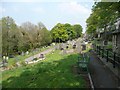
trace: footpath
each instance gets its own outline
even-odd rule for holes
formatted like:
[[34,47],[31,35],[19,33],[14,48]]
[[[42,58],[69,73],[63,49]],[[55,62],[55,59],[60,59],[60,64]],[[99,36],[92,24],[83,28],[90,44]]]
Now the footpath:
[[118,77],[116,77],[116,75],[102,62],[92,50],[90,53],[90,58],[89,69],[91,76],[94,86],[94,88],[115,88],[120,90],[120,81]]

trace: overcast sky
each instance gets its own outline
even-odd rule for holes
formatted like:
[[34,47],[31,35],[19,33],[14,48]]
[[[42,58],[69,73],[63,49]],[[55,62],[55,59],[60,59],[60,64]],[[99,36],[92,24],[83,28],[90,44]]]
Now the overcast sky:
[[2,0],[2,3],[0,5],[0,18],[4,16],[9,16],[13,18],[18,25],[20,25],[25,22],[28,21],[29,21],[34,24],[38,24],[36,23],[41,22],[48,28],[46,29],[50,30],[58,23],[63,23],[78,24],[82,25],[84,31],[85,33],[86,24],[86,20],[89,16],[91,12],[92,5],[94,4],[93,0],[89,0],[89,2],[86,0],[82,1],[84,0],[52,0],[51,1],[45,0]]

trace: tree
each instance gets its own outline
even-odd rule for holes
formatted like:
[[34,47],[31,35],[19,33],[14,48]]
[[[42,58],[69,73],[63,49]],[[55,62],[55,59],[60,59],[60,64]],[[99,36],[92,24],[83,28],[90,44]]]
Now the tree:
[[76,34],[76,38],[80,37],[82,33],[82,26],[78,24],[74,24],[76,25],[73,25],[73,30],[74,30]]
[[82,33],[82,26],[78,24],[72,26],[71,24],[67,23],[63,24],[59,23],[53,27],[51,31],[52,37],[54,42],[65,42],[65,41],[74,39],[80,37]]
[[104,31],[105,32],[106,32],[106,28],[108,24],[111,25],[115,22],[116,19],[120,17],[120,13],[119,15],[120,11],[119,9],[120,5],[120,2],[95,2],[95,4],[94,4],[92,9],[92,13],[88,19],[86,20],[87,26],[87,31],[90,35],[92,33],[96,33],[96,31],[97,29],[102,30],[103,27]]
[[64,27],[67,32],[68,36],[68,39],[71,40],[75,38],[76,37],[76,33],[73,28],[73,26],[68,23],[67,23],[63,25],[65,26]]
[[54,42],[66,42],[64,41],[68,40],[69,37],[68,36],[67,30],[65,30],[65,28],[63,24],[59,23],[56,25],[55,25],[51,31],[52,37]]
[[12,18],[8,16],[9,17],[3,17],[1,21],[2,21],[2,54],[5,55],[9,55],[9,53],[14,53],[12,52],[17,51],[17,46],[18,40],[16,34],[16,33],[18,30],[17,26]]
[[40,45],[47,45],[51,43],[52,39],[50,32],[45,28],[44,27],[41,31],[41,37],[42,39],[41,40],[42,44]]

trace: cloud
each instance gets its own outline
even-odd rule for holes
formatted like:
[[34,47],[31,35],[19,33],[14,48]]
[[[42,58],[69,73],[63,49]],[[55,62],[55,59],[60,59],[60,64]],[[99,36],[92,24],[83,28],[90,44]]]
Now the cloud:
[[60,11],[62,14],[66,14],[67,18],[68,16],[70,21],[71,18],[72,21],[70,22],[79,23],[81,24],[83,28],[83,32],[85,32],[86,23],[85,23],[87,18],[88,18],[91,12],[90,6],[89,8],[86,3],[86,6],[85,4],[77,3],[76,1],[72,1],[70,2],[69,2],[65,3],[67,2],[60,3],[58,7]]
[[90,12],[90,10],[89,9],[74,1],[66,3],[62,3],[57,7],[59,7],[61,12],[72,14],[89,14]]

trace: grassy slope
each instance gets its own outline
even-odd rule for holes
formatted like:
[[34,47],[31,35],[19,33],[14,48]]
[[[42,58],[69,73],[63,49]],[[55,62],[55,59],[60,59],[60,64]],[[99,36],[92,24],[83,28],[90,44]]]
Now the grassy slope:
[[55,51],[55,53],[54,54],[50,54],[46,56],[46,60],[42,61],[39,63],[32,65],[30,65],[22,67],[8,71],[4,71],[3,74],[3,83],[2,81],[3,87],[20,88],[25,88],[30,87],[30,88],[34,87],[39,88],[54,88],[77,87],[79,88],[86,87],[86,86],[85,82],[83,78],[72,73],[72,71],[71,66],[75,64],[76,64],[78,56],[77,54],[69,55],[64,55],[64,56],[59,54],[59,51]]
[[[31,52],[27,55],[23,55],[25,56],[20,55],[16,55],[15,58],[9,58],[8,63],[8,65],[6,66],[10,67],[14,66],[16,63],[16,58],[17,58],[19,62],[24,62],[25,59],[33,55],[33,53]],[[40,51],[34,52],[34,55],[39,53],[45,50],[53,47],[54,46],[50,46],[52,47],[40,48]]]

